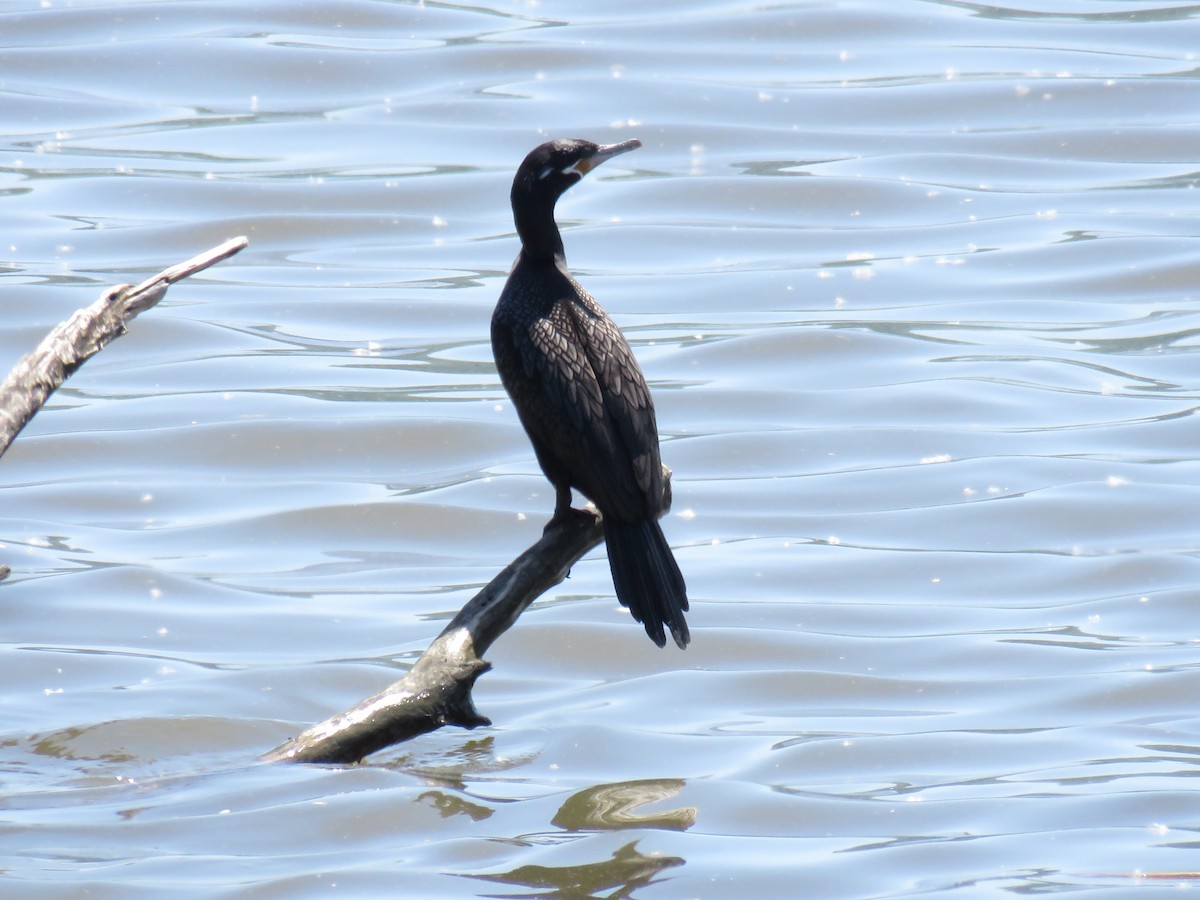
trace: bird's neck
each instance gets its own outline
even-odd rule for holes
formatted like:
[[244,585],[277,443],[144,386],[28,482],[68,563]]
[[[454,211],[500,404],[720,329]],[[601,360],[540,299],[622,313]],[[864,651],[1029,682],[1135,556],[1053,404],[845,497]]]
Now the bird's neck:
[[560,232],[554,218],[554,209],[556,198],[536,200],[532,202],[527,198],[522,202],[514,194],[513,201],[513,209],[516,229],[521,241],[524,255],[531,260],[550,261],[564,257],[564,248]]

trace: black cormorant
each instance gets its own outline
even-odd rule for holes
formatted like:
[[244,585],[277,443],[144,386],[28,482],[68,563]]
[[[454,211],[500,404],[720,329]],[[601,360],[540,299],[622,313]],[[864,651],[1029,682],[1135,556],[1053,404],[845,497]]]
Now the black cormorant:
[[609,561],[617,596],[658,646],[665,646],[664,624],[681,649],[691,640],[683,613],[689,608],[684,580],[658,522],[663,502],[663,485],[655,411],[646,381],[625,338],[594,298],[569,275],[554,210],[557,199],[591,169],[616,155],[641,147],[637,139],[605,146],[582,140],[553,140],[533,149],[518,169],[511,190],[512,208],[522,247],[496,307],[490,328],[493,350],[500,377],[532,442],[539,464],[556,490],[555,519],[570,513],[572,487],[590,499],[602,513]]

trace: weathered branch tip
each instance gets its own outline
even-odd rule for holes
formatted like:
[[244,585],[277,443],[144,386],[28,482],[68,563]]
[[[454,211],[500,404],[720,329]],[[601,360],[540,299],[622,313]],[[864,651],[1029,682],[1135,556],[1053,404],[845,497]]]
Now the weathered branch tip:
[[78,311],[51,331],[34,350],[18,361],[0,387],[0,456],[52,393],[84,362],[125,331],[129,321],[160,301],[171,284],[195,274],[239,252],[249,244],[244,236],[231,239],[182,263],[170,267],[134,287],[123,285],[107,289],[93,305]]
[[[245,237],[237,237],[179,264],[170,267],[134,287],[123,285],[106,289],[99,299],[50,331],[37,347],[18,361],[0,387],[0,457],[4,454],[15,438],[56,389],[88,359],[125,331],[131,320],[160,301],[169,286],[239,252],[249,243]],[[0,581],[8,576],[12,570],[0,564]]]

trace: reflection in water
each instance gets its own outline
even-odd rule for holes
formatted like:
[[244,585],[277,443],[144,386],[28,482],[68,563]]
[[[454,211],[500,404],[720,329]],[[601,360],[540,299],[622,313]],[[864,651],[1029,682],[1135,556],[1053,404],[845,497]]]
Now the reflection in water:
[[494,811],[488,807],[468,801],[464,795],[440,791],[430,790],[419,795],[418,801],[427,802],[437,810],[443,818],[447,818],[458,815],[463,815],[474,821],[481,821],[491,816]]
[[595,897],[614,898],[627,898],[632,896],[634,891],[653,882],[655,876],[667,869],[683,865],[685,861],[677,857],[647,855],[636,850],[636,841],[624,845],[605,861],[572,866],[554,867],[532,865],[519,867],[504,873],[489,875],[473,875],[469,877],[539,890],[537,894],[500,894],[491,896],[523,897],[531,896],[556,900],[583,900]]
[[[120,729],[120,723],[109,722],[89,727],[73,726],[48,734],[31,736],[29,740],[32,753],[64,760],[75,761],[90,760],[120,763],[136,761],[138,756],[123,747],[113,747],[109,742],[113,737],[112,733]],[[89,742],[93,737],[97,738],[94,746]]]
[[597,830],[617,830],[631,828],[655,828],[685,831],[696,823],[696,808],[688,807],[649,813],[639,813],[637,808],[678,795],[685,783],[682,779],[652,779],[648,780],[601,785],[574,794],[562,806],[552,821],[555,826],[572,831]]
[[501,755],[497,753],[493,735],[477,740],[468,740],[453,750],[441,751],[432,759],[407,755],[383,764],[385,767],[413,774],[429,785],[457,793],[467,793],[467,779],[493,775],[517,769],[526,764],[534,757],[532,753]]

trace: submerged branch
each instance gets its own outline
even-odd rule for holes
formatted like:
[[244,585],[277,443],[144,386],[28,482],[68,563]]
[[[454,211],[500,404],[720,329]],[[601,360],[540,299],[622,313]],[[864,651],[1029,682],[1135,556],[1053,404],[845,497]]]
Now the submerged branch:
[[[575,510],[573,515],[551,521],[540,540],[524,552],[466,604],[403,677],[350,709],[310,728],[261,757],[266,762],[355,763],[371,753],[450,724],[470,728],[491,723],[475,709],[471,694],[476,679],[491,667],[481,656],[538,596],[562,581],[576,561],[603,540],[603,526],[598,514],[589,510]],[[670,470],[664,466],[664,514],[671,503]]]
[[163,271],[134,287],[123,285],[108,289],[94,304],[78,311],[50,332],[34,350],[18,361],[0,387],[0,456],[52,393],[84,362],[125,331],[128,322],[160,301],[169,286],[237,253],[249,244],[245,237],[238,237]]

